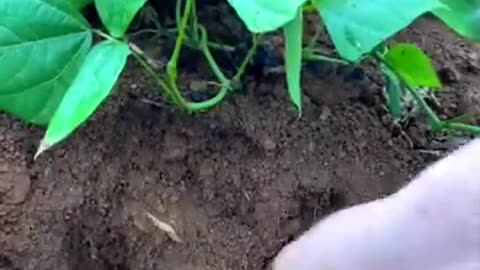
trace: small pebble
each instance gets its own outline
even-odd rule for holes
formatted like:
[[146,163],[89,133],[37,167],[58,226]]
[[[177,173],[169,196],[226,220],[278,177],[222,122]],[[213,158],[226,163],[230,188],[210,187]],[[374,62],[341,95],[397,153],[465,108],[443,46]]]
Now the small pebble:
[[8,164],[6,163],[0,163],[0,173],[5,172],[7,172],[9,168]]
[[383,125],[388,127],[389,126],[391,125],[393,121],[391,116],[387,114],[388,115],[384,115],[381,117],[381,121]]
[[5,178],[0,176],[0,195],[7,193],[13,186],[13,184],[9,180]]
[[311,153],[315,152],[316,146],[315,142],[314,141],[310,141],[308,144],[307,148],[309,153]]
[[30,190],[31,186],[31,181],[29,175],[23,173],[19,173],[14,175],[9,174],[1,176],[6,178],[6,180],[0,180],[1,181],[10,181],[14,186],[4,195],[3,202],[7,204],[19,204],[24,202]]
[[476,52],[472,52],[468,54],[467,55],[467,63],[469,68],[475,71],[479,71],[480,69],[480,57],[478,53]]
[[478,89],[473,87],[466,90],[462,101],[462,106],[465,113],[475,114],[480,112],[480,89]]
[[203,162],[199,167],[199,176],[202,178],[210,178],[214,177],[215,173],[214,169],[212,165],[212,163],[208,162]]
[[204,90],[208,87],[208,82],[203,80],[194,80],[190,82],[189,87],[190,90],[196,92]]
[[275,142],[269,138],[268,138],[263,141],[263,146],[266,151],[271,151],[275,150],[276,146]]
[[162,158],[167,161],[177,161],[182,160],[186,157],[187,153],[187,140],[186,140],[180,136],[168,135],[167,135],[164,142],[164,148],[162,154]]
[[326,121],[331,115],[331,111],[328,106],[323,106],[322,109],[321,113],[319,117],[321,121]]

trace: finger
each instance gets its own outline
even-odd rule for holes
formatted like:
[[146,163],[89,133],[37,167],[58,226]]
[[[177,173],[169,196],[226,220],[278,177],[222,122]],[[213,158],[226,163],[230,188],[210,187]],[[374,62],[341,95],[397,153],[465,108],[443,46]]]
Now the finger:
[[323,270],[345,270],[349,269],[366,270],[393,270],[397,269],[422,270],[454,269],[469,270],[480,263],[480,140],[476,140],[429,167],[421,173],[409,184],[398,192],[386,198],[359,205],[334,213],[318,223],[298,239],[285,247],[274,260],[272,265],[274,270]]

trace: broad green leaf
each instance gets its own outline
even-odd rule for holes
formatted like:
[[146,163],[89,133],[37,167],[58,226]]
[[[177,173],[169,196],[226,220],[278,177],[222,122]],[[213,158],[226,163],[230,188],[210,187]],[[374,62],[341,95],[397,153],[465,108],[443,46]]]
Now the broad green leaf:
[[302,52],[303,16],[302,8],[299,8],[297,14],[294,19],[286,24],[283,28],[285,39],[285,61],[288,90],[290,97],[297,108],[300,115],[302,111],[302,101],[301,78]]
[[87,119],[110,93],[126,63],[127,58],[130,52],[127,44],[119,41],[103,41],[93,47],[86,57],[81,69],[63,98],[49,125],[46,133],[39,148],[37,155],[65,138]]
[[95,5],[101,19],[110,34],[114,37],[118,38],[123,37],[129,26],[132,21],[139,10],[143,7],[147,0],[95,0]]
[[89,4],[93,2],[93,0],[70,0],[70,1],[74,7],[75,8],[78,10],[80,10],[82,9]]
[[441,6],[438,0],[360,0],[320,0],[316,2],[318,10],[326,26],[328,32],[340,56],[350,61],[354,62],[360,59],[362,55],[370,53],[373,48],[410,24],[418,17],[423,14]]
[[275,0],[228,0],[229,3],[234,9],[238,15],[248,28],[248,30],[254,33],[262,33],[276,30],[295,18],[297,11],[307,0],[286,0],[279,2]]
[[[90,28],[90,26],[88,22],[83,16],[80,9],[77,8],[78,5],[72,3],[72,1],[87,1],[85,0],[34,0],[35,1],[41,1],[45,3],[62,11],[63,12],[68,14],[85,25],[85,27]],[[12,0],[7,0],[10,1]],[[92,1],[94,0],[89,0]]]
[[0,82],[0,109],[5,111],[28,122],[36,124],[47,124],[57,107],[66,90],[70,85],[91,45],[92,37],[89,27],[76,11],[63,0],[1,0],[0,5]]
[[437,8],[433,10],[433,14],[439,18],[459,34],[466,37],[476,41],[480,41],[480,0],[440,0],[445,6]]
[[382,63],[381,68],[385,80],[387,96],[387,103],[389,111],[393,118],[397,120],[400,119],[402,112],[402,98],[403,94],[400,81],[396,75],[387,67]]
[[395,72],[406,85],[413,88],[422,87],[426,87],[437,88],[442,86],[436,72],[429,58],[420,48],[413,44],[407,43],[398,43],[391,47],[388,52],[384,57],[384,61],[387,66]]

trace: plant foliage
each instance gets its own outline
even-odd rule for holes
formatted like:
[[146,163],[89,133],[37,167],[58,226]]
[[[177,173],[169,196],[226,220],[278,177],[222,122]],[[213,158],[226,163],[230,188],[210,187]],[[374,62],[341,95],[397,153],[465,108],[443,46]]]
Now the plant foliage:
[[395,70],[403,82],[409,87],[416,88],[421,87],[438,88],[442,86],[437,76],[434,68],[430,60],[418,46],[408,43],[398,43],[391,47],[388,52],[384,57],[384,63]]
[[[301,115],[302,109],[302,95],[301,80],[302,60],[332,61],[348,65],[370,57],[376,61],[386,80],[388,106],[395,118],[399,118],[402,110],[402,97],[409,94],[426,113],[434,130],[453,129],[479,133],[480,127],[440,120],[428,106],[418,88],[440,88],[441,84],[427,55],[415,45],[406,43],[394,44],[389,48],[385,47],[386,41],[424,14],[431,13],[460,35],[475,41],[480,41],[480,2],[476,0],[290,0],[280,2],[271,0],[227,0],[238,16],[252,34],[252,44],[233,76],[229,78],[216,62],[211,52],[212,45],[208,37],[208,30],[198,21],[196,0],[177,0],[174,17],[176,26],[173,32],[176,37],[172,54],[163,72],[158,72],[155,66],[137,45],[128,40],[128,31],[131,23],[145,5],[146,0],[1,0],[0,6],[0,109],[29,123],[47,126],[46,134],[41,143],[37,155],[64,139],[89,118],[111,92],[123,69],[129,56],[133,56],[152,78],[171,103],[187,113],[208,110],[221,102],[240,85],[246,68],[250,63],[266,33],[282,30],[285,40],[285,59],[287,87],[291,100]],[[219,87],[217,94],[208,99],[195,102],[184,98],[177,84],[178,73],[177,64],[184,45],[197,50],[204,56],[217,80]],[[322,26],[307,46],[303,42],[303,17],[304,12],[317,12],[327,30],[321,33]],[[106,31],[92,28],[80,12],[88,5],[94,5]],[[314,41],[322,34],[328,34],[334,45],[340,59],[323,54]],[[102,40],[93,46],[93,35],[99,36]]]
[[124,43],[113,40],[107,40],[99,43],[93,47],[84,60],[83,64],[80,68],[77,75],[70,86],[67,90],[62,100],[48,126],[47,131],[39,149],[39,153],[62,140],[66,137],[78,126],[88,119],[88,118],[105,98],[109,95],[113,87],[126,63],[127,58],[130,53],[128,46]]
[[292,101],[296,106],[300,113],[302,110],[302,94],[300,82],[301,75],[302,55],[303,46],[302,45],[303,40],[302,36],[303,30],[303,12],[299,8],[297,14],[293,20],[284,25],[285,47],[285,60],[287,71],[287,80],[288,90]]
[[440,3],[436,0],[404,0],[400,1],[392,0],[351,0],[347,1],[329,0],[322,0],[317,2],[317,8],[326,26],[328,32],[340,56],[350,61],[358,61],[363,55],[368,54],[378,45],[396,33],[409,25],[418,17],[423,14],[440,6]]
[[263,33],[273,31],[280,28],[297,16],[297,12],[307,0],[290,0],[282,1],[281,5],[277,1],[271,0],[227,0],[235,10],[250,31],[256,33]]
[[476,41],[480,41],[480,1],[476,0],[440,0],[444,5],[433,10],[432,13],[443,21],[458,33],[463,36]]

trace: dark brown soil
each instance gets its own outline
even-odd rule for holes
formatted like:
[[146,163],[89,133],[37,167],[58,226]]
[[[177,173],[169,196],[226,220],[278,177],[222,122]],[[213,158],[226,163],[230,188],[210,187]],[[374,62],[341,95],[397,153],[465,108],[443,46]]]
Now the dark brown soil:
[[[392,126],[379,98],[380,82],[371,82],[361,95],[344,95],[350,91],[359,91],[357,85],[347,85],[307,74],[304,83],[306,90],[350,97],[332,104],[305,99],[305,114],[298,121],[287,97],[282,75],[255,85],[251,83],[246,94],[234,95],[225,103],[213,111],[193,117],[143,103],[130,94],[151,93],[152,85],[132,64],[123,77],[114,95],[90,121],[63,144],[43,155],[34,163],[32,157],[43,130],[27,126],[5,115],[0,116],[0,263],[1,270],[144,269],[206,270],[211,269],[265,269],[270,260],[281,247],[321,217],[339,208],[383,196],[394,191],[433,159],[417,149],[428,147],[431,137],[424,124],[416,123],[406,130],[414,145]],[[397,39],[415,41],[432,56],[446,83],[448,92],[439,95],[448,115],[476,109],[478,102],[471,102],[480,88],[478,50],[466,44],[437,22],[424,17],[410,29],[400,34]],[[153,223],[146,213],[173,227],[182,242],[176,241]],[[187,82],[202,79],[199,74],[183,74],[182,81]]]

